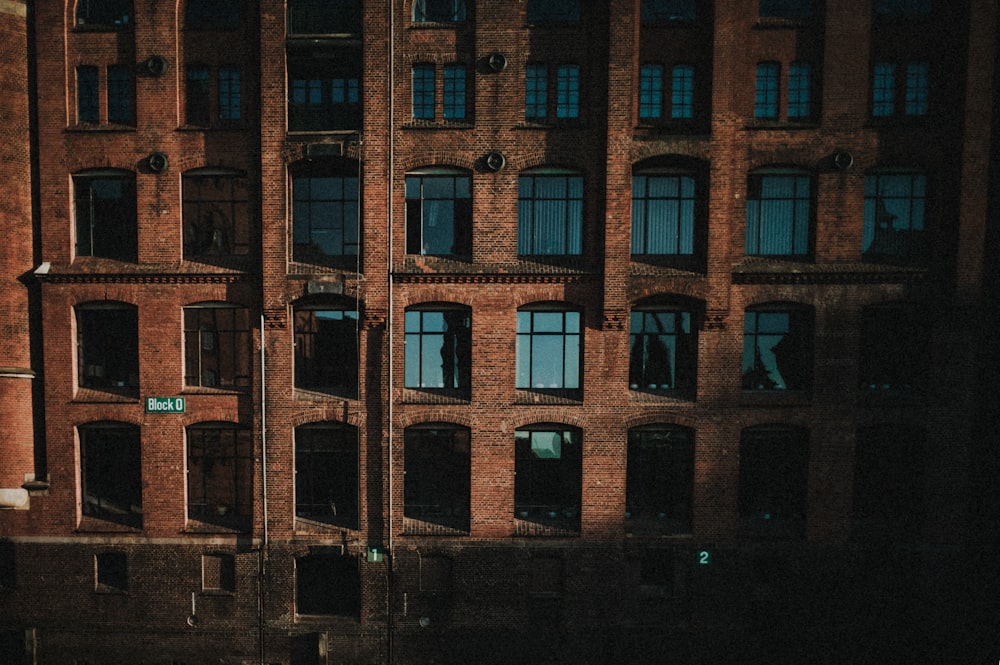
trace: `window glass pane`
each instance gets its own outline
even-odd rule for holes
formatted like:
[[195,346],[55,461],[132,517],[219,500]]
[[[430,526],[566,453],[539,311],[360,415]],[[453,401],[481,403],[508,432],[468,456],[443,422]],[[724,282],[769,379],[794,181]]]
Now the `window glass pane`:
[[100,122],[99,107],[99,97],[98,68],[93,66],[78,66],[76,71],[77,77],[77,88],[78,122],[84,122],[95,123]]
[[526,71],[526,90],[525,94],[526,110],[526,118],[531,119],[545,118],[547,113],[547,66],[540,64],[529,64]]
[[675,119],[689,119],[693,117],[694,70],[692,66],[686,65],[678,65],[673,68],[672,75],[671,117]]
[[132,103],[132,87],[131,74],[127,66],[121,65],[113,65],[108,67],[107,73],[108,79],[108,121],[114,123],[128,124],[133,122]]
[[433,119],[435,115],[435,73],[433,65],[414,65],[412,81],[412,108],[413,117],[419,119]]
[[893,115],[895,111],[895,66],[891,63],[876,63],[874,68],[873,85],[873,103],[872,114],[876,117],[884,117]]
[[527,19],[529,23],[542,22],[579,22],[581,17],[579,0],[528,0],[527,13]]
[[928,111],[929,84],[928,79],[929,63],[923,62],[913,62],[906,65],[906,88],[905,111],[906,115],[917,116],[927,115]]
[[755,117],[772,119],[778,116],[779,65],[775,63],[760,63],[757,67],[755,102]]
[[626,502],[627,528],[649,530],[655,533],[691,533],[693,520],[694,450],[694,435],[689,429],[673,426],[657,426],[631,430],[628,435]]
[[414,13],[413,18],[415,22],[464,22],[466,18],[465,0],[414,0]]
[[219,68],[218,75],[219,115],[221,121],[236,121],[241,119],[241,89],[240,72],[238,68],[226,66]]
[[696,8],[697,0],[643,0],[641,7],[641,21],[693,21],[696,17]]
[[810,67],[808,63],[802,62],[794,62],[789,66],[788,117],[801,119],[811,117],[810,85]]
[[663,69],[661,65],[646,64],[642,66],[640,74],[639,118],[659,118],[662,114],[663,92]]
[[443,114],[444,119],[464,119],[466,115],[466,71],[464,66],[458,65],[448,65],[444,67]]
[[348,528],[357,528],[359,487],[358,478],[358,430],[348,425],[302,425],[295,430],[295,488],[296,516],[338,525]]
[[85,424],[79,427],[82,506],[82,514],[139,528],[142,524],[142,489],[140,431],[138,427],[121,423]]
[[579,100],[580,90],[579,67],[575,65],[565,65],[559,67],[557,74],[557,117],[566,119],[579,117]]

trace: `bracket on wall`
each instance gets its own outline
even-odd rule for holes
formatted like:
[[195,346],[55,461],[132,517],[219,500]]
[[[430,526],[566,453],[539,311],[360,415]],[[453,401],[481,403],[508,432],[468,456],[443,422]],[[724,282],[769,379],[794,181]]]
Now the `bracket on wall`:
[[146,162],[149,169],[154,173],[160,173],[166,170],[169,164],[167,156],[165,154],[158,152],[154,152],[147,157]]

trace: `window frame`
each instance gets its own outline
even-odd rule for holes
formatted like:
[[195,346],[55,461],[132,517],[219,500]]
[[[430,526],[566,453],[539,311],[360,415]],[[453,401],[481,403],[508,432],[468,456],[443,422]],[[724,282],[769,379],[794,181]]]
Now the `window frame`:
[[[808,515],[810,432],[806,428],[784,425],[760,425],[744,428],[740,433],[738,510],[741,537],[757,540],[800,540],[805,539]],[[763,451],[750,451],[761,447]]]
[[[698,355],[698,327],[700,316],[694,307],[679,303],[649,303],[631,308],[629,325],[629,369],[628,374],[629,390],[647,393],[692,398],[696,395]],[[666,382],[659,380],[653,382],[649,367],[650,347],[655,339],[668,336],[672,340],[665,350],[669,357],[665,359],[671,380]],[[648,333],[646,324],[655,325],[660,317],[671,317],[673,329]]]
[[[131,30],[133,25],[134,9],[132,0],[112,0],[115,4],[105,12],[108,20],[98,17],[91,20],[91,4],[99,8],[107,8],[109,4],[106,0],[77,0],[74,15],[77,28],[96,30]],[[93,14],[99,14],[99,9],[94,9]]]
[[362,12],[362,0],[338,0],[334,2],[327,0],[288,0],[286,16],[287,36],[292,37],[300,37],[310,35],[356,35],[362,32],[363,17]]
[[126,552],[116,551],[104,551],[95,553],[94,558],[94,577],[95,585],[94,590],[99,593],[127,593],[129,589],[128,558]]
[[[210,262],[216,257],[249,256],[251,252],[250,241],[254,225],[251,217],[250,190],[248,178],[244,173],[231,169],[209,167],[192,169],[184,172],[181,177],[184,237],[184,258]],[[217,192],[217,196],[210,195],[213,190]]]
[[[768,256],[799,260],[809,260],[813,251],[815,216],[815,179],[810,172],[793,168],[763,168],[749,173],[747,180],[746,215],[746,235],[745,252],[747,256]],[[782,202],[790,206],[789,210],[775,214],[773,220],[765,217],[765,204],[769,203],[772,208]],[[776,189],[781,185],[780,180],[791,181],[783,186],[792,185],[791,195],[784,195]],[[767,251],[760,247],[766,243],[775,243],[775,250]],[[779,240],[790,251],[776,251]],[[765,236],[768,230],[772,232],[772,236]],[[775,195],[768,195],[770,189]]]
[[[577,0],[527,0],[526,18],[528,25],[569,24],[576,24],[582,21],[582,4]],[[556,8],[557,4],[562,6]]]
[[143,526],[142,481],[142,453],[141,432],[139,426],[120,421],[95,421],[78,425],[76,429],[79,442],[81,514],[86,517],[112,522],[139,529]]
[[[360,387],[361,327],[360,309],[354,302],[304,302],[293,308],[294,359],[294,389],[357,399]],[[325,331],[320,329],[320,321],[325,318],[331,321],[341,321],[340,327],[346,329],[346,321],[353,319],[353,333],[350,337],[354,347],[349,347],[343,340],[334,338],[340,334],[334,325]],[[329,382],[330,378],[337,378],[340,382]],[[308,324],[309,329],[303,329],[302,324]],[[325,363],[326,367],[316,367]]]
[[[631,200],[632,210],[630,240],[630,254],[633,260],[637,257],[648,258],[659,257],[684,261],[691,260],[700,254],[703,200],[700,192],[702,179],[697,171],[676,166],[640,164],[633,167],[631,182]],[[665,251],[649,251],[656,228],[662,228],[664,240],[656,245]],[[659,186],[658,191],[667,192],[658,196],[650,193],[650,184]],[[665,216],[662,220],[656,212],[664,210]],[[671,207],[671,203],[676,209],[675,214],[670,215]],[[676,195],[668,195],[671,189],[676,189]]]
[[640,12],[641,21],[645,23],[666,22],[693,22],[697,20],[697,0],[642,0]]
[[[584,363],[584,326],[583,313],[577,309],[551,305],[523,307],[517,311],[516,337],[515,388],[519,390],[557,394],[569,397],[578,397],[582,394]],[[543,371],[541,367],[536,368],[536,364],[555,358],[554,349],[548,349],[544,341],[556,339],[559,349],[558,368]],[[545,329],[556,326],[554,322],[546,326],[545,321],[535,322],[540,317],[559,317],[558,331]],[[542,376],[557,375],[554,383],[541,381]]]
[[451,4],[451,9],[448,13],[441,7],[428,9],[428,6],[435,2],[435,0],[414,0],[411,14],[413,23],[417,24],[428,23],[441,23],[450,24],[465,23],[467,19],[467,12],[465,0],[436,0],[436,5]]
[[[741,363],[741,388],[745,394],[808,393],[812,387],[814,357],[813,352],[813,339],[814,313],[808,306],[781,302],[748,306],[744,311],[743,348]],[[791,338],[789,362],[786,366],[787,372],[781,372],[779,356],[773,352],[777,345]],[[773,346],[763,350],[760,345],[764,338],[782,336]],[[778,329],[782,321],[779,317],[785,317],[785,325]],[[777,379],[771,377],[777,371]],[[766,318],[762,323],[761,316]]]
[[413,120],[426,120],[433,121],[436,116],[436,66],[432,63],[422,62],[413,64],[411,70],[411,87],[412,93],[411,98],[412,116]]
[[814,104],[812,90],[813,85],[812,81],[813,77],[811,63],[804,60],[797,60],[790,63],[788,67],[788,80],[786,113],[789,121],[796,122],[807,122],[812,120],[814,116]]
[[630,532],[640,531],[668,535],[689,534],[693,532],[695,432],[690,428],[664,422],[629,428],[627,436],[626,477],[626,530]]
[[77,122],[81,124],[97,124],[101,123],[100,106],[100,93],[99,70],[98,66],[81,64],[76,66]]
[[[248,529],[252,521],[254,508],[255,447],[252,430],[235,422],[217,421],[203,421],[188,425],[185,429],[185,440],[187,488],[187,519],[220,527],[242,530]],[[230,467],[231,479],[214,478],[212,471],[218,461],[221,468]],[[231,483],[231,487],[226,488],[224,483]],[[201,460],[201,464],[196,464],[196,460]]]
[[[585,184],[583,174],[579,171],[555,167],[538,167],[521,171],[518,178],[518,255],[523,257],[544,256],[578,256],[583,254],[583,243],[585,216]],[[553,201],[562,202],[562,213],[555,216],[561,218],[556,225],[542,214]],[[538,188],[540,184],[555,184],[557,180],[562,180],[562,196],[546,195],[549,187]],[[544,224],[552,226],[553,235],[547,240],[538,236],[545,229]],[[553,189],[549,194],[556,194]]]
[[[514,433],[515,463],[513,515],[515,519],[575,531],[579,531],[582,499],[583,438],[581,429],[557,423],[540,423],[517,428]],[[558,438],[558,452],[553,445],[542,448],[540,440],[536,448],[535,435],[552,435],[551,444]],[[555,488],[547,486],[554,484]]]
[[548,115],[548,67],[547,63],[534,62],[526,64],[525,93],[525,119],[530,122],[546,122]]
[[[427,304],[408,308],[404,314],[404,388],[432,393],[449,394],[467,399],[471,396],[472,368],[471,309],[464,306]],[[441,385],[427,385],[425,378],[428,363],[433,363],[434,351],[438,351],[441,361]],[[424,321],[431,315],[440,315],[442,325],[429,330]],[[450,368],[444,358],[445,349],[450,346],[453,351],[448,354],[452,362]],[[426,360],[427,344],[431,344],[430,352],[432,360]],[[450,319],[460,324],[456,330],[451,330]]]
[[872,75],[871,118],[876,121],[887,121],[891,119],[916,119],[927,118],[930,114],[931,65],[927,59],[890,59],[876,59],[872,66]]
[[236,594],[236,560],[232,554],[224,553],[204,553],[202,557],[202,583],[201,587],[202,593],[213,594]]
[[[295,515],[297,519],[330,524],[351,530],[359,529],[360,509],[360,433],[357,427],[344,423],[332,421],[324,421],[297,426],[294,431]],[[325,502],[317,500],[317,492],[323,493],[325,489],[327,497]],[[327,475],[322,475],[323,468],[333,468]]]
[[[407,171],[404,180],[406,211],[406,254],[449,257],[463,259],[471,258],[472,251],[472,174],[468,170],[449,166],[431,166]],[[450,211],[450,229],[443,229],[451,241],[450,251],[441,251],[427,245],[431,228],[438,226],[447,226]],[[446,186],[450,179],[451,196],[434,196],[439,186]],[[445,220],[433,213],[441,208]]]
[[[926,257],[928,241],[927,213],[929,200],[928,191],[928,178],[925,172],[913,169],[877,169],[865,173],[864,204],[861,254],[864,260],[891,263],[895,261],[906,263],[923,261]],[[896,181],[901,183],[904,179],[908,179],[906,195],[893,195],[885,190]],[[899,243],[884,237],[880,243],[879,234],[887,235],[891,230],[893,237],[902,232],[904,236]],[[901,218],[905,219],[905,226],[897,227],[895,222]],[[892,209],[902,213],[901,207],[906,209],[906,215],[892,214]],[[887,251],[879,251],[879,247],[884,247]]]
[[754,119],[763,121],[778,120],[780,111],[779,105],[780,93],[781,67],[780,63],[775,61],[758,62],[756,67],[755,88]]
[[[75,233],[75,254],[77,258],[86,256],[98,258],[104,258],[133,263],[138,261],[138,227],[135,172],[118,169],[87,169],[73,174]],[[97,182],[121,190],[121,197],[100,198],[95,189]]]
[[555,118],[559,121],[575,121],[580,119],[581,91],[581,69],[579,65],[573,64],[559,64],[556,70],[556,99]]
[[[359,267],[362,232],[361,227],[362,202],[360,162],[344,159],[340,160],[312,160],[291,165],[289,169],[291,186],[290,198],[292,223],[291,227],[292,261],[305,263],[349,263],[355,267]],[[330,216],[333,221],[340,220],[340,225],[322,226],[318,223],[327,220],[320,212],[326,208],[339,211],[339,215]],[[322,240],[322,234],[330,234],[331,243],[317,242],[317,235]],[[323,248],[327,243],[334,249],[339,245],[340,251],[327,252]],[[332,186],[331,198],[322,198],[323,192]],[[338,191],[341,198],[335,198]],[[335,241],[339,234],[340,242]],[[305,239],[309,242],[299,242]]]
[[[236,30],[241,26],[242,20],[240,9],[240,2],[233,0],[213,0],[209,3],[200,3],[193,0],[186,0],[183,20],[183,30],[200,31],[229,31]],[[226,9],[225,14],[215,13],[203,10],[211,3],[211,9]],[[193,7],[200,7],[203,13],[193,9]]]
[[640,66],[638,115],[641,121],[657,121],[662,119],[664,115],[664,68],[662,64],[646,62]]
[[[185,362],[184,383],[185,389],[208,388],[226,390],[250,390],[253,369],[252,352],[252,330],[248,308],[239,304],[213,301],[188,305],[183,308]],[[218,319],[223,314],[230,315],[228,327]],[[213,381],[206,372],[212,372],[216,377]],[[206,368],[206,364],[212,364],[215,368]],[[214,363],[206,363],[213,358]]]
[[138,308],[132,304],[116,301],[92,301],[78,304],[75,309],[77,368],[77,384],[79,388],[129,396],[138,396],[140,387],[139,334]]
[[448,63],[443,66],[442,81],[442,118],[446,121],[464,121],[468,119],[468,73],[466,65],[459,63]]
[[290,42],[287,49],[287,132],[293,133],[357,132],[361,130],[363,115],[363,65],[361,52],[354,47],[310,48],[307,39],[301,44]]
[[470,529],[471,495],[471,429],[450,423],[425,423],[408,427],[404,431],[404,471],[403,506],[405,518],[467,533]]

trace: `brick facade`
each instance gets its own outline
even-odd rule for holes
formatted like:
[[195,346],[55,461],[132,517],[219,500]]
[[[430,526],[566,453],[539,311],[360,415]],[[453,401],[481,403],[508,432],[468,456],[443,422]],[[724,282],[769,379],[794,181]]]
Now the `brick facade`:
[[[456,20],[415,21],[452,3],[255,1],[201,16],[181,3],[114,2],[97,11],[72,2],[0,2],[3,166],[0,344],[0,487],[29,489],[28,505],[0,512],[0,662],[152,663],[723,662],[734,653],[851,659],[860,652],[895,654],[879,627],[921,652],[959,625],[963,574],[952,565],[973,539],[969,466],[984,457],[977,368],[983,343],[988,206],[997,184],[990,172],[997,7],[985,0],[934,4],[928,15],[886,16],[876,7],[924,3],[812,2],[810,16],[766,17],[765,3],[580,1],[580,16],[548,23],[531,17],[545,3],[466,1]],[[633,435],[668,430],[693,440],[686,529],[633,519],[628,458]],[[925,444],[901,501],[922,519],[874,540],[858,537],[864,442],[897,431],[919,432]],[[862,386],[873,308],[902,303],[915,307],[927,338],[920,384],[902,394]],[[741,371],[752,312],[801,315],[807,340],[805,389],[754,390]],[[632,313],[664,310],[690,316],[691,382],[685,389],[639,386],[630,373]],[[643,175],[694,182],[691,252],[640,254],[633,243],[633,183]],[[787,483],[804,508],[799,537],[754,537],[750,448],[756,432],[790,436],[801,449],[801,482],[776,458],[766,483]],[[519,312],[579,312],[580,385],[523,386]],[[445,390],[414,385],[408,312],[459,312],[468,319],[468,384]],[[872,259],[873,179],[881,173],[912,174],[927,186],[915,231],[930,249],[918,262]],[[518,220],[533,202],[523,183],[554,174],[583,182],[578,251],[526,251]],[[414,251],[414,204],[408,179],[446,176],[469,181],[468,249],[454,252]],[[749,248],[750,209],[768,177],[806,181],[807,249],[790,253]],[[580,448],[569,508],[522,506],[529,469],[515,437],[538,430],[573,432],[559,446]],[[134,189],[134,254],[85,239],[110,199],[121,206]],[[406,458],[419,433],[449,431],[468,480],[433,448],[428,468]],[[349,462],[316,453],[352,490],[322,489],[333,471],[306,465],[310,440],[348,440]],[[876,63],[895,65],[899,109],[885,118],[873,110]],[[414,66],[434,71],[433,118],[414,118]],[[526,117],[527,71],[546,67],[546,118]],[[775,117],[761,117],[757,63],[777,65]],[[417,483],[434,497],[461,495],[448,515],[419,513]],[[464,71],[465,116],[454,117],[444,75]],[[332,252],[322,224],[358,212]],[[182,413],[150,412],[149,397],[184,398]],[[358,181],[359,197],[303,192]],[[108,344],[91,320],[138,334]],[[313,364],[342,379],[336,386],[308,383]],[[663,71],[658,112],[651,112],[652,71]],[[809,113],[793,109],[791,89],[808,96]],[[202,314],[246,322],[216,329]],[[694,72],[687,99],[680,79],[675,71]],[[792,77],[809,65],[804,91]]]

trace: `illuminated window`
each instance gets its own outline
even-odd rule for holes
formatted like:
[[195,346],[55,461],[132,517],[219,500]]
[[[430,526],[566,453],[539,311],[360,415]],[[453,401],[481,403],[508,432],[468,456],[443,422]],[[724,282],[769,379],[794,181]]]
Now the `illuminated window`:
[[778,63],[768,62],[758,64],[756,72],[755,105],[754,117],[761,119],[776,119],[778,115],[778,103],[780,67]]

